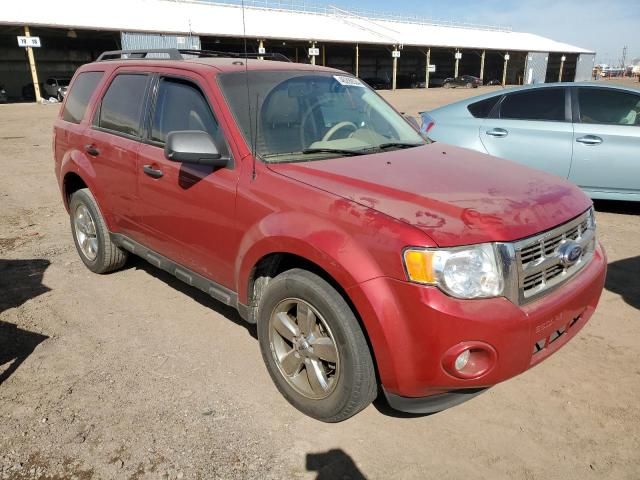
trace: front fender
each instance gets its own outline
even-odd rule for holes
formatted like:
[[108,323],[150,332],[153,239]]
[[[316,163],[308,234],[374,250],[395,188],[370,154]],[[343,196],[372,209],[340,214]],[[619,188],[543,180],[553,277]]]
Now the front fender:
[[242,238],[235,267],[236,289],[240,303],[248,303],[248,280],[255,265],[265,256],[276,253],[287,253],[296,255],[316,264],[324,270],[345,289],[362,282],[382,275],[380,267],[372,257],[350,234],[336,226],[336,224],[308,213],[288,211],[290,212],[275,212],[265,217],[247,231]]

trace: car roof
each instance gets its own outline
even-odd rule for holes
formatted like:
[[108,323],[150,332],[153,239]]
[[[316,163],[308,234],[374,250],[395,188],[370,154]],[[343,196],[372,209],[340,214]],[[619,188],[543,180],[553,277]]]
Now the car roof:
[[494,90],[480,95],[467,98],[435,109],[430,111],[443,111],[452,108],[465,107],[470,104],[494,97],[510,93],[544,88],[571,87],[601,88],[628,91],[636,94],[640,94],[640,88],[619,84],[611,84],[604,81],[584,81],[582,82],[564,82],[524,85],[520,86],[508,86],[498,90]]

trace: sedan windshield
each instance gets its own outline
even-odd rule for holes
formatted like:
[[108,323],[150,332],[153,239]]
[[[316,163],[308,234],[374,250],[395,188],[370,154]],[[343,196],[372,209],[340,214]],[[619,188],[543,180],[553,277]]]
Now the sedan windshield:
[[355,77],[324,72],[280,71],[249,71],[248,83],[245,71],[218,75],[220,86],[247,142],[265,162],[286,162],[315,160],[340,156],[353,156],[421,145],[426,142],[408,122],[367,86]]

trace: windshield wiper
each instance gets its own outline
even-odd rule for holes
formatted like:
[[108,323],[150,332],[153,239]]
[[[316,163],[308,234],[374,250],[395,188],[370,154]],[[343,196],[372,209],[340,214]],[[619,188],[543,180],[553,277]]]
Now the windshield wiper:
[[302,154],[327,153],[334,153],[344,155],[356,156],[357,155],[364,155],[368,153],[368,152],[346,149],[322,148],[309,148],[302,150]]
[[386,143],[383,143],[374,148],[377,148],[383,150],[389,148],[402,148],[400,149],[416,147],[424,145],[425,144],[419,143],[397,142],[390,142]]

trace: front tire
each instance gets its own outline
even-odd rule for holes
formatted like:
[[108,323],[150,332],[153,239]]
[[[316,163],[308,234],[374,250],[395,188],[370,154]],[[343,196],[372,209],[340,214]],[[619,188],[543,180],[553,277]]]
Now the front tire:
[[119,269],[126,263],[128,253],[112,243],[108,229],[99,209],[96,201],[89,189],[85,188],[74,192],[70,199],[69,208],[72,234],[77,251],[82,261],[92,272],[101,274],[110,272]]
[[260,302],[258,317],[258,337],[263,359],[271,377],[279,391],[292,405],[306,415],[324,422],[340,422],[356,414],[370,404],[377,396],[377,385],[373,360],[363,332],[353,312],[342,296],[328,283],[316,274],[300,269],[292,269],[279,275],[269,282]]

